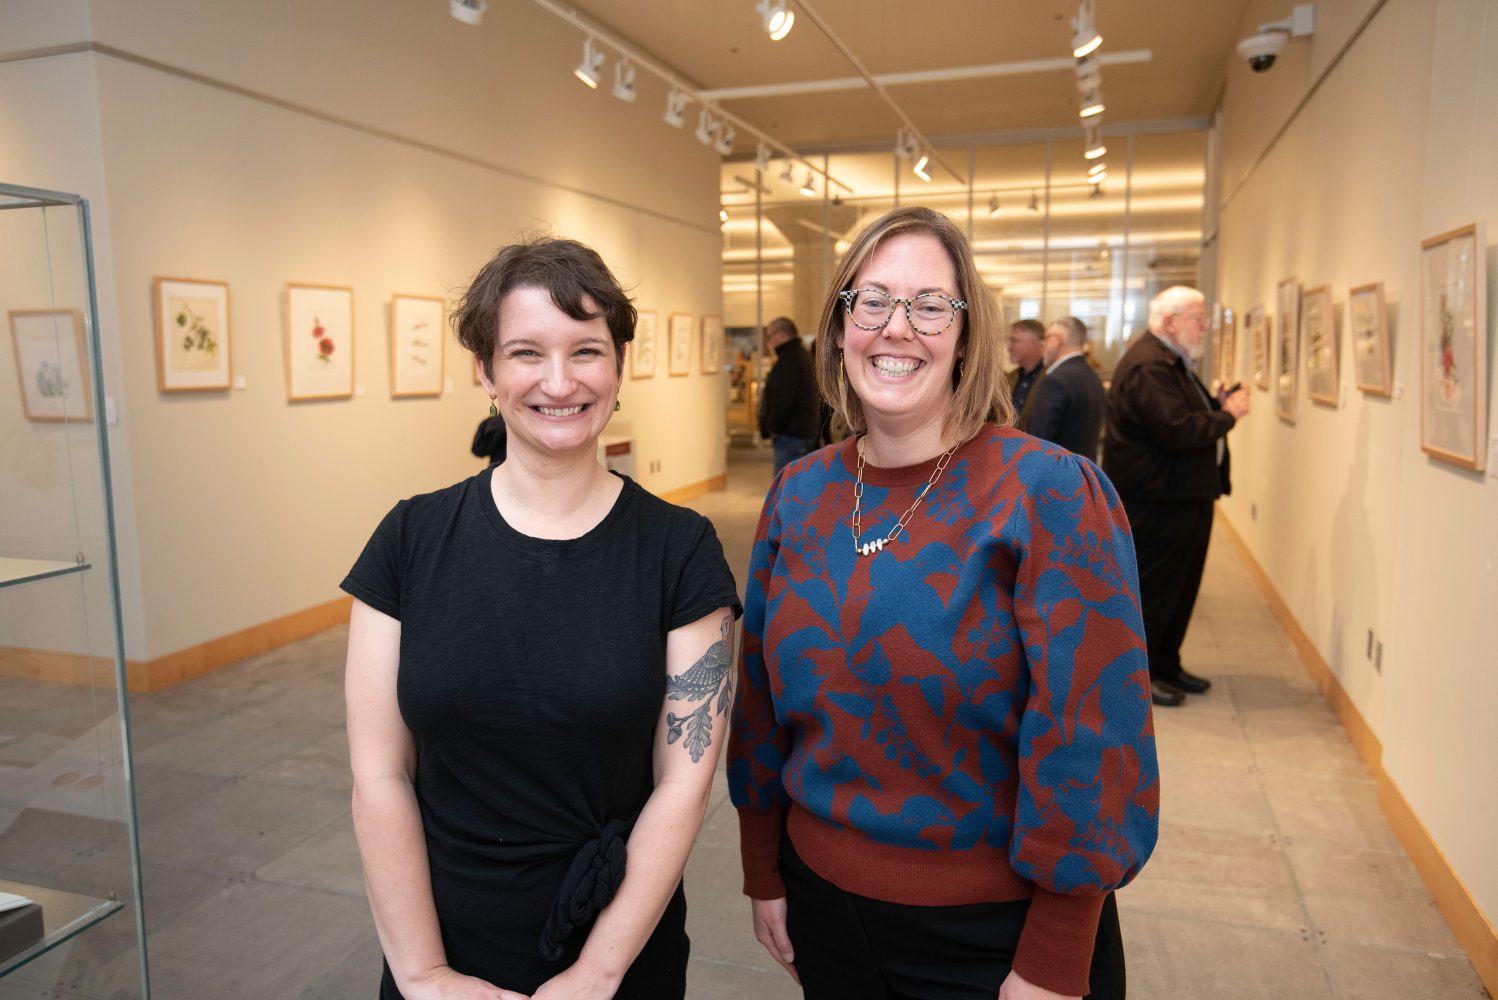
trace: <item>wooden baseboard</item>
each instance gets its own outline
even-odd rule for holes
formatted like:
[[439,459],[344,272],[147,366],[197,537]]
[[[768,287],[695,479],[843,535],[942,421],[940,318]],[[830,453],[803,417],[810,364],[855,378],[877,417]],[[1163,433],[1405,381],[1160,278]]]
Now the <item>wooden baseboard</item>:
[[709,492],[725,489],[727,485],[727,475],[723,474],[694,484],[657,494],[659,498],[674,504],[679,504]]
[[[126,661],[127,686],[131,692],[154,692],[197,677],[348,621],[352,600],[347,596],[147,661]],[[15,647],[0,647],[0,675],[73,684],[94,684],[113,672],[113,660],[81,654]]]
[[1376,779],[1381,810],[1490,995],[1498,998],[1498,933],[1393,780],[1383,768],[1380,742],[1229,519],[1218,507],[1215,520],[1233,544],[1270,608],[1296,649],[1303,664],[1348,734],[1349,740]]

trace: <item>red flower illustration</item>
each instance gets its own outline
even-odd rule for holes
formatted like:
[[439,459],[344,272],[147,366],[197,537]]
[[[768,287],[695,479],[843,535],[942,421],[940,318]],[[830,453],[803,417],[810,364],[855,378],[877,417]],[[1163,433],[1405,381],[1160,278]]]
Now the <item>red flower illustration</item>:
[[311,333],[314,339],[322,340],[325,336],[325,328],[321,323],[319,317],[314,316],[314,324]]
[[323,356],[332,355],[334,348],[334,344],[331,338],[325,338],[320,341],[320,351]]

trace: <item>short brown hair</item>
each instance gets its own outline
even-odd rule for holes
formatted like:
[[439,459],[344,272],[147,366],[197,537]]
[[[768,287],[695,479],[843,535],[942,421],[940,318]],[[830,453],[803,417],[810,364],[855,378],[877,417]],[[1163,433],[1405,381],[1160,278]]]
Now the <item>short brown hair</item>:
[[[596,251],[576,241],[539,236],[501,248],[477,273],[451,318],[459,343],[482,361],[484,372],[492,377],[492,358],[498,338],[499,315],[504,297],[518,288],[546,289],[556,307],[575,320],[605,319],[615,350],[616,370],[622,373],[625,345],[633,339],[638,315],[631,301]],[[589,310],[588,299],[596,311]]]
[[1016,330],[1022,331],[1030,334],[1038,340],[1043,340],[1046,327],[1037,319],[1030,318],[1019,320],[1011,324],[1009,328],[1011,331]]
[[855,238],[834,273],[831,289],[817,330],[816,371],[821,394],[833,405],[840,429],[857,434],[868,429],[861,401],[852,390],[842,366],[843,304],[838,293],[851,288],[856,276],[884,239],[907,234],[928,234],[940,242],[953,262],[958,284],[958,296],[966,301],[953,377],[954,398],[945,420],[944,435],[948,444],[957,444],[974,436],[986,421],[1008,426],[1015,419],[1007,381],[1002,369],[1001,312],[978,273],[967,240],[958,227],[945,215],[924,207],[898,208],[873,221]]

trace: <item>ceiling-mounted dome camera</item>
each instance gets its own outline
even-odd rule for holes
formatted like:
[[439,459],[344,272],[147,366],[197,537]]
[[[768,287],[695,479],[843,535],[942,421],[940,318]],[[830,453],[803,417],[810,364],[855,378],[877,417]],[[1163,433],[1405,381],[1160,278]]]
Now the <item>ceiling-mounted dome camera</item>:
[[1239,42],[1238,49],[1240,56],[1247,60],[1251,69],[1257,73],[1266,72],[1273,66],[1277,55],[1284,47],[1289,35],[1280,31],[1268,31],[1253,35]]
[[1307,37],[1315,33],[1315,4],[1295,4],[1289,17],[1283,20],[1259,24],[1257,33],[1239,41],[1237,48],[1240,57],[1244,58],[1255,73],[1263,73],[1272,68],[1278,55],[1290,39]]

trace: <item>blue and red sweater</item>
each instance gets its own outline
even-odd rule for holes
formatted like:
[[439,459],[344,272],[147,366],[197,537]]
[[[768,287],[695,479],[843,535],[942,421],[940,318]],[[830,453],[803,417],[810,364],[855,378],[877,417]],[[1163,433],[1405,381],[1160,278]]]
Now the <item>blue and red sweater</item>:
[[[858,555],[851,532],[857,453],[854,439],[789,464],[771,487],[758,525],[745,601],[744,641],[727,768],[732,799],[739,811],[746,894],[763,900],[785,896],[777,859],[783,829],[812,870],[848,892],[891,902],[930,906],[1032,899],[1013,967],[1028,981],[1063,994],[1084,995],[1098,918],[1105,894],[1138,874],[1156,840],[1159,786],[1135,556],[1125,513],[1110,483],[1093,463],[1020,432],[988,425],[959,449],[898,540],[871,556]],[[864,470],[863,540],[885,537],[935,470],[934,460],[914,467]]]

